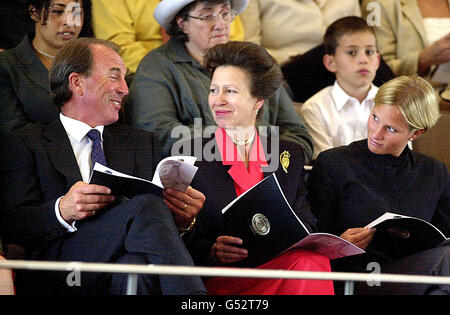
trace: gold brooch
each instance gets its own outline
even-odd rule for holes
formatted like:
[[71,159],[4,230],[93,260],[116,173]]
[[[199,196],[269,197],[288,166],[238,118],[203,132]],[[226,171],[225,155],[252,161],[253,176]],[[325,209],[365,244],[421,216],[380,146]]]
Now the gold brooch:
[[283,169],[286,173],[288,173],[287,168],[289,167],[290,159],[289,161],[290,155],[291,154],[287,151],[284,151],[280,156],[280,162]]

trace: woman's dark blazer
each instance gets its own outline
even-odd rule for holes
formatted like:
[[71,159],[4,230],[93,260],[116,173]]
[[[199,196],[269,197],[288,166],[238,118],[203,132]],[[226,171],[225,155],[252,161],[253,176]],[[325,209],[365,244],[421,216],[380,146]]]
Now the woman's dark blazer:
[[48,71],[39,59],[32,47],[32,40],[35,34],[27,34],[19,45],[14,48],[0,52],[0,133],[8,132],[19,128],[33,122],[47,122],[51,121],[57,117],[58,113],[51,100],[48,75]]
[[[206,201],[198,217],[193,231],[185,240],[186,245],[192,256],[196,265],[211,265],[212,263],[209,258],[210,250],[217,237],[222,235],[222,223],[221,210],[230,202],[237,197],[233,180],[228,173],[231,165],[223,165],[221,161],[216,160],[209,162],[199,156],[195,166],[199,167],[191,186],[200,191],[206,196]],[[292,208],[311,232],[315,230],[315,221],[310,211],[310,207],[306,198],[304,160],[304,153],[301,147],[297,144],[288,141],[280,140],[279,151],[275,156],[278,167],[275,173],[285,195]],[[288,151],[290,155],[290,163],[286,173],[281,166],[278,160],[282,151]],[[271,148],[271,141],[266,138],[261,137],[263,145],[265,144],[266,159],[270,159],[267,153],[267,148]],[[203,149],[206,144],[209,151],[210,146],[209,141],[213,141],[215,149],[217,143],[215,139],[203,139]],[[264,172],[264,178],[270,175],[274,172]],[[217,152],[212,150],[216,157],[221,155]]]

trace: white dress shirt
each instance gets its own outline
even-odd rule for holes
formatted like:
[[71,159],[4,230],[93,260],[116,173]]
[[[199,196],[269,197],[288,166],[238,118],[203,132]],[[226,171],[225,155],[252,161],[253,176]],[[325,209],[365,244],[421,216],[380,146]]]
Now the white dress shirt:
[[[77,162],[79,167],[83,182],[89,183],[91,170],[91,152],[93,141],[87,137],[87,133],[93,128],[83,122],[64,116],[61,112],[60,119],[62,124],[68,136]],[[59,204],[61,197],[57,199],[55,206],[55,212],[59,222],[66,228],[68,232],[76,232],[75,223],[69,224],[61,217],[59,209]],[[103,141],[103,134],[104,126],[98,126],[94,128],[100,132],[102,141]]]
[[367,138],[367,121],[372,109],[374,105],[374,98],[379,88],[372,84],[366,97],[361,103],[355,98],[348,95],[335,80],[334,85],[326,87],[307,100],[302,106],[300,110],[300,115],[313,140],[314,150],[313,159],[317,158],[318,154],[327,149],[350,144],[351,142]]

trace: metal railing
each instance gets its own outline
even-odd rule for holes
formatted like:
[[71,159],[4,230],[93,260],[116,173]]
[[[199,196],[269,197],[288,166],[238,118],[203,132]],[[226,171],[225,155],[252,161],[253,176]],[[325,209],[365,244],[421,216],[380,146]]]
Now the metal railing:
[[38,261],[12,260],[0,261],[0,268],[7,269],[16,269],[58,271],[96,272],[119,273],[128,274],[128,278],[127,295],[135,295],[137,291],[137,274],[174,275],[217,277],[276,278],[295,279],[326,280],[345,281],[345,295],[353,295],[354,282],[380,283],[385,282],[403,283],[442,284],[450,285],[450,277],[427,276],[395,274],[367,273],[321,272],[276,270],[266,269],[209,267],[162,265],[138,265],[106,263],[66,262]]

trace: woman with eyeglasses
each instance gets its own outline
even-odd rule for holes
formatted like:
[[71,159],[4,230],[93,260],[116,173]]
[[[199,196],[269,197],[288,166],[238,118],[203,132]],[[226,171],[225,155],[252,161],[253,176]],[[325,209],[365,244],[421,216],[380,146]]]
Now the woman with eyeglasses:
[[92,37],[91,21],[91,0],[27,0],[28,15],[35,24],[35,31],[25,36],[21,43],[14,48],[0,53],[0,98],[2,102],[0,109],[0,133],[9,132],[34,122],[48,122],[57,117],[58,112],[51,101],[48,77],[48,70],[55,56],[67,43],[81,36]]
[[[167,41],[166,33],[153,17],[153,12],[161,0],[119,0],[115,1],[107,0],[97,0],[93,2],[92,12],[93,18],[92,18],[95,37],[109,40],[121,46],[120,54],[128,70],[127,79],[132,80],[133,77],[141,60],[152,50],[157,48]],[[239,18],[234,20],[231,25],[230,34],[231,38],[235,40],[242,40],[244,36],[243,27]]]
[[[192,135],[195,127],[200,129],[216,125],[212,116],[207,102],[211,77],[202,67],[206,52],[217,44],[228,43],[230,35],[230,25],[234,18],[246,8],[249,0],[161,0],[153,15],[160,25],[166,29],[171,38],[167,43],[149,53],[141,62],[131,85],[126,109],[127,117],[134,126],[153,132],[157,136],[163,147],[163,155],[170,155],[172,146],[179,139],[180,133],[184,136]],[[280,138],[300,144],[305,152],[306,161],[310,159],[312,152],[311,139],[299,118],[285,89],[281,87],[268,101],[268,108],[261,116],[261,125],[279,125]],[[194,121],[195,117],[202,120]]]

